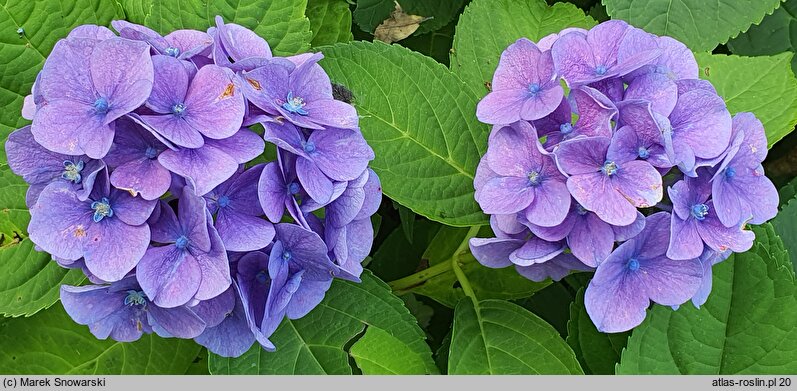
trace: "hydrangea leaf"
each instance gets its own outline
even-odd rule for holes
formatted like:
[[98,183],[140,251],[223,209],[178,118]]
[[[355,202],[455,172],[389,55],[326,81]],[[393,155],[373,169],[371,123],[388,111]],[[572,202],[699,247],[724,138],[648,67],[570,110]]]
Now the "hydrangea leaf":
[[557,3],[549,7],[544,0],[474,0],[466,7],[457,24],[451,57],[451,69],[463,79],[480,97],[486,95],[501,54],[508,45],[522,37],[536,41],[549,34],[558,32],[567,27],[578,27],[589,28],[595,25],[595,21],[574,5],[566,3]]
[[342,84],[354,93],[354,104],[361,117],[360,126],[366,139],[377,155],[370,165],[379,175],[384,193],[395,201],[432,220],[455,226],[484,225],[487,221],[474,199],[473,180],[480,157],[485,151],[488,127],[478,122],[475,117],[476,97],[455,74],[432,59],[398,46],[379,43],[354,42],[349,44],[340,44],[324,49],[325,59],[320,62],[334,82]]
[[[29,94],[36,76],[56,42],[67,35],[72,28],[81,24],[90,24],[107,25],[116,17],[121,16],[114,1],[100,0],[55,0],[51,1],[19,1],[7,2],[0,9],[0,76],[0,106],[4,108],[0,114],[0,139],[4,142],[10,132],[29,123],[20,115],[24,97]],[[0,160],[5,163],[5,152],[4,147],[0,153]],[[17,32],[22,28],[22,34]]]
[[352,14],[349,8],[349,4],[344,0],[308,0],[306,14],[310,22],[310,28],[312,32],[312,37],[311,44],[315,47],[325,45],[329,45],[340,42],[347,42],[352,40],[351,26],[352,24]]
[[743,57],[732,55],[718,55],[699,53],[695,55],[701,68],[700,77],[711,82],[726,102],[731,114],[748,111],[754,113],[763,123],[767,136],[768,143],[770,147],[791,132],[797,122],[797,80],[791,70],[792,53],[785,53],[773,56]]
[[794,238],[791,240],[784,240],[784,247],[788,250],[794,270],[797,270],[797,198],[793,197],[787,201],[783,199],[780,200],[784,203],[778,215],[772,220],[772,224],[780,237],[787,238]]
[[794,178],[778,190],[780,201],[780,206],[782,211],[786,204],[790,202],[793,198],[797,197],[797,178]]
[[[276,352],[267,352],[257,345],[238,358],[224,358],[211,353],[209,361],[211,374],[352,374],[348,355],[354,357],[361,372],[376,371],[378,366],[407,374],[433,374],[437,372],[429,346],[425,343],[425,334],[399,298],[391,294],[387,285],[372,275],[369,271],[365,271],[360,284],[336,279],[321,304],[303,318],[296,320],[285,320],[270,339],[277,347]],[[385,351],[375,351],[363,346],[353,347],[370,332],[368,340],[374,341],[385,347]],[[404,368],[396,366],[397,362],[415,363]]]
[[260,36],[266,39],[275,55],[291,55],[306,51],[310,46],[310,42],[313,36],[310,30],[310,21],[305,15],[308,0],[266,0],[244,1],[222,0],[175,0],[169,1],[147,0],[119,0],[129,21],[145,25],[163,34],[179,29],[196,29],[204,31],[209,27],[215,25],[214,19],[216,15],[221,15],[227,23],[236,23],[251,29]]
[[0,163],[0,244],[8,243],[16,237],[25,237],[28,223],[30,219],[30,215],[25,202],[25,196],[28,186],[22,179],[13,173],[8,165]]
[[377,26],[390,16],[391,12],[395,9],[395,3],[391,0],[358,0],[357,5],[353,13],[353,21],[359,26],[362,31],[372,34]]
[[[735,54],[749,56],[772,55],[788,51],[795,52],[797,48],[797,6],[797,0],[788,0],[763,19],[760,24],[754,24],[745,32],[728,42],[728,48]],[[797,62],[793,57],[792,62],[792,70],[797,69]]]
[[[488,268],[478,263],[472,255],[468,253],[460,258],[461,267],[477,297],[481,299],[516,299],[528,297],[541,290],[550,284],[550,280],[538,283],[527,279],[516,272],[513,267],[498,269]],[[464,296],[462,289],[458,287],[458,280],[452,269],[446,268],[445,270],[428,279],[420,285],[413,287],[411,291],[431,298],[453,309]],[[467,229],[450,227],[442,227],[428,247],[422,258],[429,262],[430,267],[445,263],[450,264],[452,255],[463,240],[467,240]]]
[[431,18],[421,23],[419,28],[413,35],[420,35],[441,29],[452,21],[462,9],[466,2],[465,0],[430,1],[426,0],[403,0],[399,2],[406,13]]
[[50,255],[44,252],[35,251],[33,243],[27,239],[15,241],[0,248],[0,275],[4,276],[0,281],[0,314],[7,316],[29,316],[54,304],[59,298],[59,289],[61,284],[79,285],[85,278],[79,269],[70,270],[62,268],[53,261]]
[[622,350],[626,345],[630,332],[608,334],[599,332],[589,317],[584,304],[584,291],[582,287],[576,296],[576,300],[570,305],[570,319],[567,326],[568,332],[566,340],[575,353],[587,374],[610,375],[615,373],[615,365],[619,362]]
[[424,250],[434,237],[441,225],[425,220],[419,220],[412,233],[413,240],[411,244],[402,227],[396,227],[384,240],[374,252],[368,267],[376,276],[385,281],[394,280],[415,272],[422,262]]
[[411,36],[402,41],[401,45],[412,50],[433,58],[443,64],[448,65],[450,60],[450,51],[452,47],[455,27],[455,23],[453,22],[441,28],[423,36]]
[[463,298],[456,307],[448,363],[448,375],[477,374],[584,374],[573,352],[553,327],[532,313],[517,305],[506,301],[490,300],[475,302],[469,298]]
[[406,344],[383,329],[367,327],[363,336],[352,345],[349,352],[364,375],[387,375],[420,374],[426,373],[426,365],[419,355],[415,354]]
[[98,340],[89,331],[88,327],[74,323],[60,304],[37,314],[31,318],[20,318],[10,319],[0,324],[0,366],[6,374],[76,375],[185,374],[202,348],[193,341],[173,338],[166,339],[153,335],[145,335],[138,341],[131,343],[123,343],[110,340]]
[[789,374],[797,371],[797,315],[794,309],[797,305],[797,287],[788,254],[770,224],[752,228],[757,235],[756,242],[750,251],[736,255],[713,267],[713,289],[706,303],[699,310],[688,302],[675,311],[665,306],[654,306],[643,323],[634,330],[617,368],[617,374]]
[[694,51],[709,51],[735,37],[753,24],[759,24],[765,16],[777,8],[782,0],[719,0],[715,1],[695,0],[652,0],[646,1],[624,0],[602,0],[610,16],[614,19],[622,19],[651,33],[670,36],[684,43]]

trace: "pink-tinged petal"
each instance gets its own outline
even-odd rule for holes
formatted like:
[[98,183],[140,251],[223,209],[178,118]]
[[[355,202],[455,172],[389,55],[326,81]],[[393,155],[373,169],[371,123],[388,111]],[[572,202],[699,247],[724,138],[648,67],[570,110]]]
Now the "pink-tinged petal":
[[264,248],[271,242],[274,236],[274,230],[271,223],[259,217],[220,210],[217,216],[215,225],[227,251],[253,251]]
[[114,38],[98,42],[92,53],[90,67],[91,77],[98,94],[109,102],[109,111],[106,116],[106,122],[132,111],[142,105],[148,98],[152,88],[154,73],[149,44],[142,42],[132,41],[121,38]]
[[208,65],[200,69],[192,81],[187,93],[185,101],[186,110],[184,119],[188,124],[208,138],[219,139],[230,137],[240,129],[245,111],[245,102],[242,92],[233,80],[235,76],[231,70],[212,65]]
[[182,149],[178,151],[168,150],[159,155],[158,160],[162,166],[174,173],[190,180],[199,194],[204,195],[233,175],[238,167],[238,162],[224,152],[217,148],[206,144],[204,147],[196,149]]
[[521,247],[511,253],[509,258],[512,263],[518,266],[529,266],[533,264],[542,263],[551,260],[563,252],[565,247],[562,242],[550,242],[534,237],[527,240]]
[[195,257],[187,251],[177,249],[174,245],[158,247],[150,247],[138,265],[136,276],[144,292],[153,303],[164,308],[171,308],[186,304],[194,297],[201,281],[201,271]]
[[666,255],[673,260],[686,260],[698,258],[703,251],[703,242],[699,234],[698,224],[703,224],[693,218],[684,220],[673,214],[671,220],[671,230],[669,246]]
[[554,151],[556,162],[561,171],[569,175],[576,175],[594,173],[598,172],[604,164],[606,159],[606,154],[611,141],[609,138],[601,137],[595,137],[593,138],[579,138],[566,141],[561,143]]
[[713,203],[708,202],[709,213],[704,220],[699,223],[699,234],[707,246],[716,251],[723,252],[730,250],[737,253],[746,252],[751,248],[755,239],[755,235],[752,231],[744,229],[745,223],[730,227],[723,225],[712,211]]
[[534,188],[534,199],[525,211],[525,216],[530,223],[540,226],[547,227],[552,227],[562,223],[567,216],[570,209],[570,205],[571,197],[564,178],[551,178],[546,180],[537,187]]
[[616,119],[618,111],[613,102],[600,92],[593,88],[584,86],[577,89],[572,90],[568,97],[572,109],[579,117],[570,136],[581,135],[593,137],[597,136],[610,138],[612,135],[612,121]]
[[602,221],[595,215],[591,213],[587,213],[583,219],[579,219],[574,225],[567,238],[568,245],[571,250],[573,255],[586,265],[591,267],[595,267],[608,257],[612,250],[614,243],[614,234],[610,225]]
[[151,93],[146,102],[147,107],[160,114],[170,114],[172,110],[172,106],[179,103],[184,103],[189,84],[189,74],[181,61],[169,56],[161,55],[152,56],[152,61],[154,69],[154,79]]
[[115,217],[105,218],[99,222],[90,225],[86,231],[86,236],[83,242],[83,248],[85,263],[89,271],[97,277],[105,281],[117,281],[121,279],[134,269],[144,255],[150,242],[150,230],[147,225],[131,226]]
[[54,256],[69,260],[75,260],[83,257],[83,243],[86,239],[88,229],[93,223],[92,219],[93,211],[90,207],[90,203],[80,201],[70,186],[64,181],[50,183],[40,194],[37,203],[31,209],[31,218],[28,228],[30,238],[38,247]]
[[528,96],[528,90],[524,89],[514,89],[510,90],[496,90],[489,93],[478,103],[476,113],[477,117],[481,122],[489,124],[510,124],[519,121],[521,118],[520,114],[524,104]]
[[633,206],[640,208],[652,207],[662,200],[663,196],[662,178],[658,171],[648,163],[643,161],[631,161],[620,164],[619,172],[611,178],[613,184],[619,193],[623,195]]
[[600,172],[590,174],[586,174],[571,176],[567,182],[567,186],[574,198],[578,202],[586,209],[595,213],[604,221],[613,225],[627,225],[633,223],[637,216],[637,210],[624,196],[614,189],[612,182],[609,177]]
[[662,130],[651,107],[651,102],[641,99],[635,99],[631,100],[626,100],[618,104],[619,110],[619,115],[620,131],[624,127],[630,127],[640,140],[644,140],[643,143],[648,144],[652,142],[663,143]]
[[483,265],[492,268],[501,268],[513,265],[509,258],[510,254],[518,249],[524,244],[524,240],[514,239],[484,238],[471,238],[469,241],[469,246],[474,257]]
[[[544,54],[538,49],[536,45],[526,38],[520,38],[515,42],[508,46],[501,55],[498,66],[493,77],[492,84],[492,90],[527,89],[530,85],[535,83],[541,86],[552,78],[554,72],[553,63],[549,52]],[[549,57],[544,61],[543,57]]]
[[490,138],[488,151],[483,159],[491,171],[502,176],[526,177],[533,170],[540,171],[543,158],[540,145],[534,128],[528,122],[519,122],[511,126],[505,126],[493,131]]
[[93,115],[91,106],[74,101],[64,100],[57,100],[42,106],[38,111],[31,126],[31,131],[36,141],[44,147],[51,151],[67,155],[80,155],[87,154],[81,143],[81,136],[85,133],[102,137],[91,147],[92,158],[102,158],[110,148],[109,136],[111,143],[114,133],[112,128],[103,124],[102,117]]
[[[717,95],[704,90],[694,90],[679,96],[676,106],[669,117],[673,131],[673,141],[678,140],[688,145],[693,150],[695,156],[706,159],[715,157],[723,152],[730,142],[732,120],[723,100]],[[713,140],[709,143],[705,140]]]
[[534,199],[535,194],[527,178],[509,177],[498,177],[487,182],[481,191],[480,206],[486,214],[510,214],[518,212],[529,206]]
[[652,73],[635,78],[629,85],[625,93],[624,100],[637,99],[646,100],[651,102],[652,110],[664,116],[668,116],[674,108],[678,99],[678,89],[676,84],[668,77],[664,75],[656,73]]
[[595,74],[596,61],[592,53],[592,49],[587,41],[587,36],[576,31],[560,36],[551,48],[551,53],[557,68],[557,73],[563,77],[571,88],[580,85],[588,84],[601,78]]
[[134,195],[140,195],[143,199],[150,200],[155,200],[159,198],[167,192],[171,183],[171,174],[157,160],[142,158],[124,164],[114,169],[111,174],[110,179],[113,186],[117,188],[131,192]]
[[254,159],[263,153],[265,146],[263,139],[255,133],[248,129],[242,128],[230,137],[219,140],[207,139],[205,144],[219,150],[233,159],[239,164],[244,164]]
[[330,201],[333,194],[333,182],[310,160],[305,158],[299,157],[296,162],[296,172],[299,180],[305,190],[312,199],[319,203],[324,204]]

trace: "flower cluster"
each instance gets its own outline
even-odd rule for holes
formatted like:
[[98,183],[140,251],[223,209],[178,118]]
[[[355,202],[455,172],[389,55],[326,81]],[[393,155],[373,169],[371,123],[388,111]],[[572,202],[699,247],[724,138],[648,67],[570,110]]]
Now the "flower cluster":
[[761,224],[777,214],[778,194],[771,181],[765,177],[761,164],[767,155],[767,143],[762,123],[750,113],[730,114],[724,102],[709,82],[698,79],[698,65],[687,47],[673,38],[656,36],[613,19],[589,30],[567,29],[534,42],[522,37],[503,52],[492,82],[492,90],[476,107],[479,120],[493,126],[488,149],[476,170],[475,198],[489,218],[496,238],[471,238],[470,249],[481,263],[491,268],[514,266],[520,274],[532,280],[561,279],[571,271],[595,271],[585,295],[586,309],[599,331],[618,332],[631,329],[643,321],[650,302],[674,307],[691,299],[695,306],[702,306],[711,290],[711,266],[725,259],[732,252],[744,252],[753,246],[754,234],[745,228],[746,224]]
[[[86,325],[97,338],[131,342],[152,331],[161,336],[193,339],[220,356],[240,356],[256,342],[269,350],[276,348],[268,339],[284,318],[299,319],[320,303],[335,277],[358,281],[374,238],[370,219],[381,203],[381,183],[368,164],[375,156],[358,129],[358,115],[351,104],[333,98],[331,80],[318,64],[323,55],[310,53],[284,58],[273,56],[267,42],[239,24],[225,24],[219,16],[209,31],[179,30],[163,36],[148,28],[121,21],[111,23],[118,35],[106,27],[87,25],[77,27],[56,43],[25,102],[22,115],[33,123],[12,133],[5,145],[10,168],[30,185],[26,199],[31,215],[28,235],[39,249],[48,252],[63,267],[80,268],[94,285],[61,287],[61,301],[75,322]],[[273,144],[276,154],[264,153],[267,142]],[[258,124],[263,136],[247,127]]]

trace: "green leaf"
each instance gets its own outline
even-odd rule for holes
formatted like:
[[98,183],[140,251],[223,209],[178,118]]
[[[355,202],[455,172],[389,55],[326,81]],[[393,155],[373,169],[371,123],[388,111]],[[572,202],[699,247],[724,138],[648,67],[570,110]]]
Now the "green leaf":
[[771,222],[775,230],[780,237],[787,238],[791,239],[784,241],[784,247],[788,250],[793,266],[793,270],[797,270],[797,198],[794,197],[787,201],[782,199],[784,205],[778,214]]
[[615,373],[615,366],[620,360],[621,352],[627,343],[630,332],[608,334],[599,332],[589,317],[584,304],[584,288],[578,291],[576,301],[570,305],[570,320],[568,324],[568,335],[566,340],[573,350],[586,373],[601,375],[610,375]]
[[[797,44],[797,7],[797,0],[788,0],[763,19],[760,24],[753,25],[745,32],[728,42],[728,48],[735,54],[749,56],[771,55],[789,51],[794,52]],[[797,62],[792,58],[792,70],[797,69]]]
[[449,57],[453,42],[455,24],[453,22],[440,29],[421,36],[411,36],[401,41],[401,45],[412,50],[433,58],[438,62],[447,65],[449,64],[450,57]]
[[696,57],[701,70],[700,77],[709,81],[713,84],[720,96],[724,98],[731,113],[752,112],[762,121],[767,135],[768,143],[770,147],[792,131],[797,123],[797,80],[791,70],[792,53],[784,53],[776,56],[744,57],[732,55],[717,55],[698,53]]
[[344,0],[308,0],[306,14],[310,22],[310,29],[312,33],[311,45],[315,47],[325,45],[329,45],[340,42],[347,42],[352,40],[352,14],[349,8],[349,4]]
[[376,276],[386,281],[393,280],[412,273],[417,270],[422,260],[424,248],[431,242],[441,225],[424,220],[419,220],[413,232],[413,246],[409,241],[402,228],[397,228],[391,232],[374,253],[369,268]]
[[719,0],[715,1],[695,0],[651,0],[642,2],[631,0],[602,0],[609,15],[614,19],[622,19],[651,33],[670,36],[684,43],[694,51],[710,51],[746,30],[753,24],[759,24],[766,14],[771,14],[779,5],[782,0]]
[[780,201],[780,205],[781,211],[793,198],[797,197],[797,178],[794,178],[778,190],[779,197]]
[[420,356],[416,354],[403,342],[382,329],[367,327],[364,335],[350,348],[350,354],[364,375],[401,375],[422,374],[426,373],[426,365]]
[[193,341],[173,338],[166,339],[153,335],[145,335],[138,341],[131,343],[123,343],[110,340],[98,340],[89,331],[88,327],[76,324],[65,312],[60,304],[29,318],[16,318],[0,323],[0,372],[7,374],[73,375],[158,374],[185,374],[202,348]]
[[26,205],[25,197],[28,186],[22,179],[13,173],[8,165],[0,163],[0,244],[4,244],[11,241],[16,237],[26,237],[26,229],[30,219],[30,214]]
[[391,12],[395,9],[395,3],[391,0],[357,0],[357,5],[355,10],[353,13],[353,19],[362,31],[372,34],[377,26],[390,16]]
[[559,335],[554,328],[530,312],[515,304],[498,300],[487,300],[476,303],[469,298],[463,298],[456,308],[448,365],[448,375],[475,374],[584,374],[572,350]]
[[735,255],[713,268],[713,289],[707,302],[698,310],[690,303],[683,304],[678,311],[662,306],[654,306],[643,323],[634,330],[617,368],[617,374],[789,374],[797,372],[797,310],[797,288],[788,255],[770,224],[752,228],[758,237],[751,251]]
[[402,0],[399,1],[405,13],[412,15],[416,15],[426,17],[432,18],[421,23],[418,29],[413,35],[421,35],[438,30],[450,23],[459,13],[466,2],[465,0],[448,0],[440,1],[418,0]]
[[208,368],[208,351],[206,348],[202,347],[197,356],[192,362],[184,374],[188,375],[210,375]]
[[172,0],[168,1],[152,0],[118,0],[125,11],[127,19],[132,22],[145,25],[163,34],[179,29],[195,29],[204,31],[215,24],[214,17],[220,14],[227,23],[236,23],[251,29],[260,36],[266,39],[275,55],[291,55],[306,51],[310,46],[310,42],[313,36],[310,30],[310,21],[305,15],[308,0],[261,0],[247,1],[225,0]]
[[415,214],[409,209],[401,205],[398,205],[398,210],[401,223],[402,231],[411,245],[413,241],[413,234],[415,219]]
[[[320,305],[303,318],[296,320],[285,320],[270,339],[277,347],[276,352],[267,352],[257,345],[239,358],[224,358],[210,353],[209,365],[211,374],[352,374],[352,369],[349,364],[349,355],[359,355],[362,372],[377,371],[377,365],[396,371],[412,370],[414,374],[433,374],[437,372],[429,346],[425,342],[425,335],[399,298],[391,294],[388,286],[366,270],[362,276],[361,284],[336,279]],[[375,352],[364,346],[347,348],[350,342],[358,336],[370,340],[389,350],[390,354]],[[408,363],[407,368],[396,368],[396,360]]]
[[501,54],[509,44],[522,37],[535,41],[549,34],[558,32],[567,27],[578,27],[589,28],[595,25],[595,21],[574,5],[566,3],[558,3],[549,7],[544,0],[473,0],[466,8],[457,25],[451,57],[451,69],[463,79],[479,97],[484,96],[489,90],[488,86],[492,79]]
[[488,127],[478,122],[475,117],[476,97],[459,78],[442,65],[429,58],[396,45],[377,43],[354,42],[349,44],[340,44],[324,49],[326,58],[320,62],[334,82],[342,84],[353,92],[355,105],[361,117],[360,125],[364,135],[376,154],[376,159],[370,164],[380,177],[384,193],[395,201],[432,220],[455,226],[464,226],[486,224],[487,220],[474,199],[473,181],[476,167],[481,155],[485,152]]
[[[82,24],[108,25],[111,20],[118,16],[116,4],[113,0],[53,0],[51,1],[7,1],[0,9],[0,105],[3,109],[0,113],[0,140],[4,141],[10,132],[30,122],[21,117],[21,110],[24,97],[29,94],[34,81],[44,62],[58,39],[65,37],[73,27]],[[0,153],[1,161],[5,163],[5,152],[4,147]],[[23,34],[16,33],[19,28],[24,30]]]
[[[477,297],[481,299],[516,299],[528,297],[549,285],[551,281],[537,282],[530,281],[518,274],[514,268],[492,269],[479,264],[471,254],[467,253],[460,258],[461,267]],[[409,290],[415,293],[429,297],[445,305],[453,308],[465,296],[452,269],[449,268],[429,279]],[[463,240],[467,240],[467,229],[443,226],[439,231],[428,247],[423,257],[432,266],[444,263],[450,264],[452,255]]]
[[0,275],[4,276],[0,281],[0,314],[7,316],[30,316],[42,309],[49,307],[59,300],[59,290],[61,284],[78,285],[85,279],[80,269],[66,269],[59,266],[47,253],[35,251],[33,243],[26,239],[15,243],[0,247]]

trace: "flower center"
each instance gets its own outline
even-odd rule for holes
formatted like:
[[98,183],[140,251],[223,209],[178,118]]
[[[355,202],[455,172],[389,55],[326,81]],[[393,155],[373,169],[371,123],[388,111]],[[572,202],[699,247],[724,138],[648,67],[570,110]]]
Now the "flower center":
[[225,196],[221,196],[218,200],[217,203],[220,208],[224,208],[230,205],[230,201],[231,202],[228,196],[224,195]]
[[169,56],[177,58],[180,54],[180,49],[175,47],[169,47],[165,49],[165,53]]
[[266,284],[268,281],[269,276],[265,270],[260,270],[255,276],[256,280],[261,284]]
[[607,67],[604,65],[597,65],[595,69],[595,74],[599,76],[602,76],[606,74],[607,72]]
[[527,177],[529,181],[530,186],[536,186],[540,184],[540,179],[541,181],[540,175],[537,171],[531,170],[527,175]]
[[576,211],[579,215],[583,216],[584,215],[588,212],[582,205],[578,204],[576,207]]
[[93,106],[97,114],[106,114],[109,110],[109,102],[105,99],[106,98],[100,97],[94,102]]
[[528,91],[530,95],[532,97],[537,95],[541,90],[541,86],[537,83],[533,83],[528,86]]
[[153,147],[147,147],[146,151],[145,152],[145,157],[149,159],[153,159],[157,157],[157,149]]
[[647,159],[650,155],[650,153],[647,148],[643,147],[639,147],[638,152],[638,156],[643,159]]
[[77,184],[81,182],[82,178],[81,172],[84,167],[84,163],[81,159],[75,163],[69,160],[63,161],[64,170],[60,177],[63,179]]
[[111,207],[107,198],[103,197],[100,201],[95,201],[91,203],[91,208],[94,210],[93,219],[94,222],[100,222],[104,217],[113,217],[113,211]]
[[638,260],[635,258],[630,258],[627,264],[627,268],[632,271],[636,271],[640,268],[640,264]]
[[730,179],[734,177],[736,172],[735,173],[735,169],[732,167],[727,167],[724,172],[725,177],[728,179]]
[[292,91],[289,91],[287,95],[287,101],[281,106],[286,110],[292,113],[295,113],[301,115],[308,115],[308,112],[303,108],[306,104],[302,98],[298,96],[294,97]]
[[137,306],[142,306],[146,304],[146,295],[141,291],[132,290],[128,290],[127,295],[124,300],[124,304],[128,306],[139,305]]
[[300,188],[299,184],[295,182],[291,182],[288,186],[288,190],[290,194],[294,195],[298,193],[300,189]]
[[612,176],[612,175],[616,174],[619,169],[618,165],[615,162],[607,160],[604,164],[601,169],[602,172],[608,176]]
[[706,204],[696,204],[691,207],[691,214],[696,220],[700,221],[704,220],[707,214],[708,214],[709,208]]
[[184,117],[185,113],[186,107],[184,103],[176,103],[178,104],[174,104],[171,108],[171,112],[175,115],[179,117]]
[[287,262],[288,260],[289,262],[292,258],[292,254],[290,250],[284,250],[282,254],[282,259]]
[[180,250],[183,250],[187,248],[190,242],[190,241],[185,235],[181,235],[175,242],[175,246]]
[[310,153],[315,152],[316,148],[316,147],[313,142],[308,141],[303,143],[303,149],[306,153]]
[[559,126],[559,128],[560,132],[565,135],[569,134],[571,133],[573,129],[573,125],[570,123],[564,123]]

